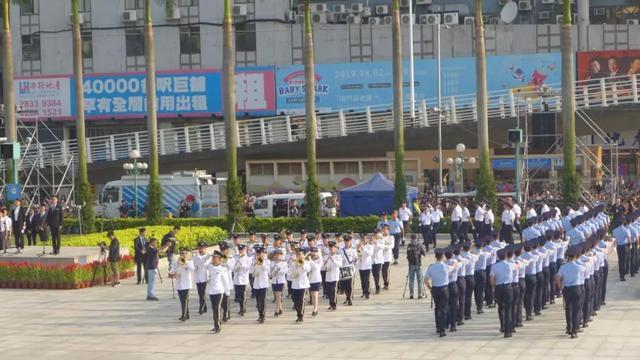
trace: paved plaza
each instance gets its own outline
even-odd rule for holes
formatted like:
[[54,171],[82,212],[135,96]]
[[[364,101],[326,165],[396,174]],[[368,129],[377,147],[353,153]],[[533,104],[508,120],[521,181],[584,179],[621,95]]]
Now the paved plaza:
[[[267,320],[262,326],[256,323],[255,301],[249,300],[247,315],[239,317],[235,303],[230,322],[224,324],[222,333],[214,336],[212,329],[211,312],[198,316],[196,289],[191,292],[191,320],[185,323],[179,322],[179,301],[172,299],[170,282],[166,280],[157,290],[160,302],[145,301],[145,285],[135,286],[135,279],[126,279],[119,288],[103,287],[78,290],[1,290],[2,359],[250,359],[412,359],[602,359],[639,359],[640,349],[640,278],[629,278],[625,283],[618,280],[615,252],[610,258],[610,267],[607,303],[577,340],[570,340],[564,334],[564,316],[561,299],[522,328],[518,328],[512,339],[505,339],[500,335],[496,309],[485,309],[484,315],[477,315],[444,338],[438,338],[435,333],[433,312],[428,301],[412,300],[402,298],[406,275],[406,260],[401,256],[401,265],[391,266],[391,289],[366,300],[360,298],[359,283],[357,278],[354,306],[343,306],[341,295],[337,312],[327,312],[327,300],[322,300],[319,316],[312,318],[308,306],[304,324],[295,324],[295,314],[288,299],[282,317],[274,318],[271,293],[267,295]],[[425,262],[432,263],[432,251]],[[162,261],[166,275],[166,259]]]

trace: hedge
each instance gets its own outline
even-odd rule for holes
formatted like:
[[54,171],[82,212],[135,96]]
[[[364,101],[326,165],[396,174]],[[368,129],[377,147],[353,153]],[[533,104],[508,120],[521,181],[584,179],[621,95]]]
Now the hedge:
[[[217,244],[218,242],[227,238],[228,236],[227,232],[218,227],[208,226],[183,226],[181,232],[175,237],[179,242],[178,246],[193,249],[197,248],[197,241],[202,240],[211,245]],[[109,240],[104,232],[81,235],[62,235],[62,246],[74,246],[97,247],[97,244],[103,241],[108,245]],[[134,247],[133,240],[138,236],[139,232],[137,227],[130,227],[126,229],[115,230],[115,234],[119,241],[121,248],[129,248],[130,254],[134,255]],[[159,225],[157,226],[147,226],[147,235],[150,237],[155,237],[159,240],[172,229],[172,226],[166,225]]]

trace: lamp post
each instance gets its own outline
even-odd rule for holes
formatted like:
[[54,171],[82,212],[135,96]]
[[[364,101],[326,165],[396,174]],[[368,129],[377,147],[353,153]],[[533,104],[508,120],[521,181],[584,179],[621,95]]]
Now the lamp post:
[[440,159],[439,166],[439,187],[443,187],[443,165],[441,159],[443,158],[442,147],[442,101],[441,78],[441,28],[449,29],[449,26],[447,25],[442,26],[439,22],[436,26],[437,36],[437,79],[436,77],[437,85],[437,103],[438,127],[438,149],[439,153],[438,158]]
[[148,168],[148,164],[143,162],[138,162],[138,160],[141,156],[139,150],[132,150],[130,153],[130,158],[132,162],[123,164],[123,168],[128,175],[133,175],[134,183],[134,201],[135,203],[134,212],[136,219],[138,216],[138,197],[137,180],[137,176],[143,174]]
[[409,50],[410,84],[410,106],[411,126],[415,126],[415,90],[414,57],[414,46],[413,42],[414,36],[414,20],[415,18],[413,10],[413,0],[409,0],[409,15],[410,19],[409,26]]
[[464,192],[464,163],[467,161],[472,165],[476,163],[476,157],[465,158],[464,155],[466,148],[465,144],[460,143],[456,145],[456,150],[457,154],[455,159],[450,157],[445,161],[451,166],[455,166],[455,171],[460,174],[460,184],[461,182],[460,193]]

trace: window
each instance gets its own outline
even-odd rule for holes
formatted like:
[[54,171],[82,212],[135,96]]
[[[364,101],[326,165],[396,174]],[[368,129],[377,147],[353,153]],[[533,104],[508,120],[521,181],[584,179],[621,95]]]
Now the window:
[[184,26],[180,28],[180,56],[181,68],[200,68],[200,30],[199,26]]
[[324,163],[318,163],[318,175],[329,175],[330,173],[330,164],[326,162],[322,162]]
[[113,202],[115,203],[119,202],[119,188],[113,187],[108,187],[103,190],[102,197],[102,203],[109,203]]
[[39,14],[39,5],[38,0],[26,0],[20,7],[20,14],[23,15],[35,15]]
[[353,174],[357,174],[359,173],[358,162],[335,162],[334,165],[334,173],[337,174],[346,175]]
[[126,62],[127,70],[136,71],[140,71],[144,70],[145,64],[145,49],[143,31],[140,29],[129,29],[125,31],[126,53]]
[[144,9],[144,4],[145,0],[125,0],[125,10],[131,10]]
[[365,161],[361,164],[363,164],[363,173],[366,174],[373,174],[378,172],[385,173],[387,172],[387,165],[386,161]]
[[256,200],[254,203],[254,210],[260,210],[267,209],[268,207],[268,200]]
[[22,45],[23,61],[41,61],[40,42],[40,34],[32,34],[30,35],[22,35]]
[[182,6],[198,6],[199,4],[199,0],[179,0],[179,5]]
[[236,51],[241,52],[256,52],[256,44],[255,23],[243,23],[236,25]]
[[276,166],[278,166],[278,175],[301,175],[302,173],[302,164],[300,163],[280,163]]
[[89,31],[83,31],[81,35],[82,39],[82,53],[83,59],[92,59],[93,55],[92,42],[92,33]]
[[249,167],[250,172],[251,176],[273,176],[273,164],[269,163],[260,163],[256,164],[250,164]]

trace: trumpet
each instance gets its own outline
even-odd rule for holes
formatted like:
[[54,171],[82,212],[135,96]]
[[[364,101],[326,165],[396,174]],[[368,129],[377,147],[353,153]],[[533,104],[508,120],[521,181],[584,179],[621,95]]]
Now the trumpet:
[[[305,259],[307,259],[306,255],[304,259],[300,259],[296,260],[296,264],[299,266],[303,266],[304,264]],[[307,255],[308,256],[311,254]]]
[[178,261],[181,266],[185,266],[187,264],[187,260],[186,256],[180,256]]
[[263,265],[264,261],[264,258],[261,256],[256,259],[256,264],[259,265]]

